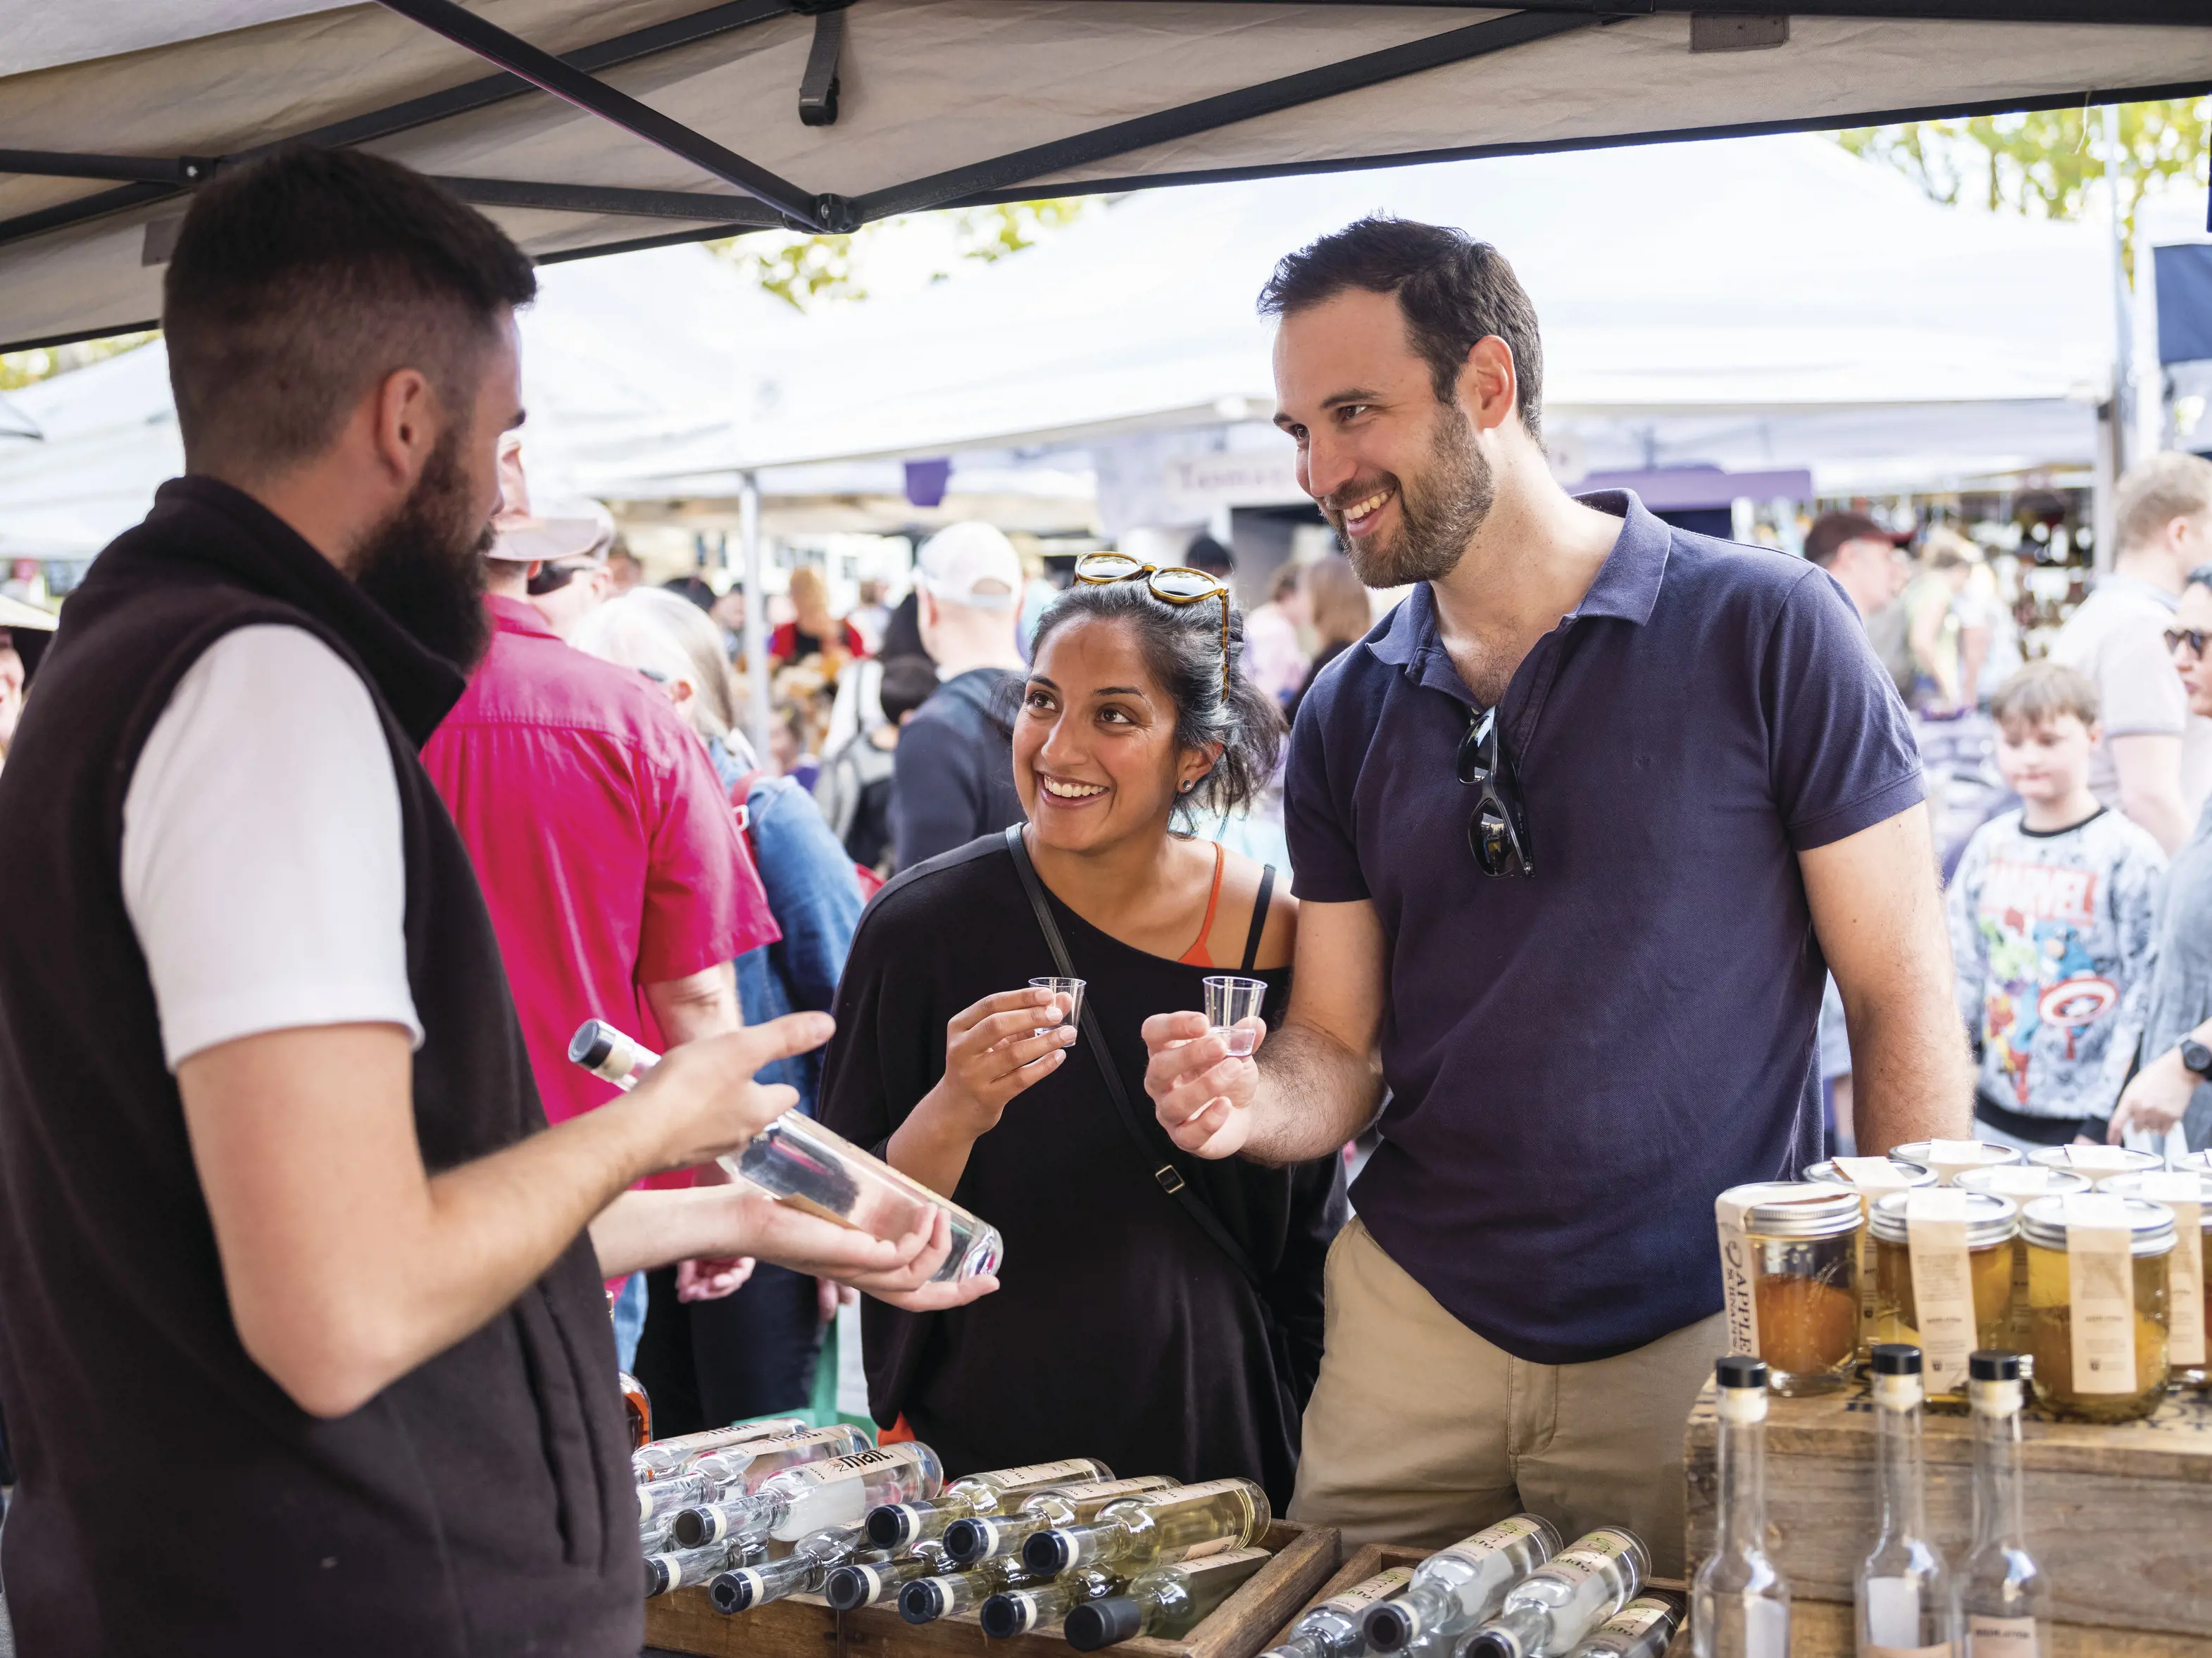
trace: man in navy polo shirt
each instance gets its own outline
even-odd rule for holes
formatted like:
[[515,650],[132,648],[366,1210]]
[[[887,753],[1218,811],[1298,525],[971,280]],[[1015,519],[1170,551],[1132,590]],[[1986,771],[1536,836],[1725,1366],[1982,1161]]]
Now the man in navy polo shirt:
[[1668,528],[1627,493],[1572,499],[1553,482],[1539,440],[1540,348],[1534,311],[1502,256],[1453,229],[1368,219],[1283,260],[1261,302],[1277,317],[1278,422],[1297,441],[1301,481],[1336,527],[1363,581],[1413,591],[1310,691],[1292,736],[1285,810],[1302,915],[1292,1005],[1257,1060],[1232,1058],[1194,1013],[1155,1017],[1148,1086],[1162,1121],[1187,1151],[1281,1163],[1327,1152],[1381,1114],[1381,1145],[1352,1193],[1359,1216],[1331,1251],[1325,1364],[1309,1410],[1294,1515],[1342,1527],[1349,1539],[1440,1544],[1527,1506],[1564,1528],[1624,1522],[1644,1535],[1662,1575],[1682,1570],[1682,1424],[1723,1339],[1713,1199],[1735,1183],[1791,1178],[1821,1153],[1814,1040],[1825,968],[1833,969],[1850,1017],[1863,1150],[1966,1131],[1971,1088],[1918,763],[1904,712],[1841,589],[1810,563]]

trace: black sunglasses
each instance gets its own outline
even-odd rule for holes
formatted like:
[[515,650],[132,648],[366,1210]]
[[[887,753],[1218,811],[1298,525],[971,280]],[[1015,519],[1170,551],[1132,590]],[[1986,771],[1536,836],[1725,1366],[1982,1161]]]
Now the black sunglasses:
[[1458,747],[1456,771],[1461,784],[1479,786],[1481,792],[1468,827],[1469,849],[1482,873],[1493,878],[1534,876],[1531,844],[1516,774],[1498,730],[1498,709],[1472,710],[1468,729]]
[[2208,636],[2208,629],[2168,629],[2164,632],[2164,639],[2170,653],[2186,642],[2193,654],[2201,659],[2204,655]]

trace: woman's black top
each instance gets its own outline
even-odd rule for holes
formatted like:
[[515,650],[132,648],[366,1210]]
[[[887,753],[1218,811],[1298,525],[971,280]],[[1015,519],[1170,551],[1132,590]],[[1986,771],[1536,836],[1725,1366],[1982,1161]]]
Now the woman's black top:
[[[1158,1473],[1191,1481],[1240,1474],[1260,1480],[1279,1507],[1291,1493],[1301,1408],[1320,1361],[1324,1253],[1346,1216],[1341,1158],[1333,1156],[1285,1169],[1179,1157],[1176,1161],[1269,1284],[1266,1309],[1247,1278],[1153,1179],[1158,1160],[1139,1153],[1118,1115],[1086,1037],[1054,1072],[1011,1101],[998,1127],[975,1142],[955,1199],[1001,1230],[1006,1244],[999,1291],[949,1313],[914,1315],[865,1299],[863,1315],[872,1410],[886,1426],[900,1417],[944,1458],[948,1476],[1081,1455],[1100,1457],[1123,1477]],[[826,1060],[819,1114],[838,1133],[877,1149],[944,1073],[946,1021],[980,999],[1056,971],[1002,837],[995,834],[902,873],[863,914],[836,1002],[837,1032]],[[1212,971],[1139,951],[1090,926],[1054,898],[1052,908],[1133,1108],[1150,1122],[1141,1022],[1154,1012],[1202,1008],[1201,979]],[[1255,974],[1271,984],[1266,1017],[1279,1023],[1291,975],[1284,969]]]

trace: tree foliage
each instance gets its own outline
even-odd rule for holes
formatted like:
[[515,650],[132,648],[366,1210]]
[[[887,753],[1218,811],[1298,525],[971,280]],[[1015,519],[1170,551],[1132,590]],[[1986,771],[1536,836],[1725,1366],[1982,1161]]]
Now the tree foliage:
[[145,331],[63,345],[0,354],[0,391],[21,389],[67,370],[124,353],[158,337],[158,331]]
[[[876,222],[848,234],[763,232],[709,244],[766,290],[802,311],[821,301],[866,299],[867,293],[861,273],[872,246],[920,215]],[[1073,222],[1090,206],[1092,197],[1065,197],[948,210],[954,259],[989,262],[1030,246],[1044,234]],[[932,276],[940,281],[951,272],[939,269]]]
[[[2104,185],[2108,163],[2102,107],[2074,107],[1847,130],[1834,136],[1851,153],[1893,166],[1936,201],[1949,203],[1974,203],[1990,210],[2057,219],[2076,219]],[[2171,183],[2209,185],[2208,143],[2212,140],[2212,97],[2118,105],[2122,210],[2130,272],[2137,209],[2148,191]]]

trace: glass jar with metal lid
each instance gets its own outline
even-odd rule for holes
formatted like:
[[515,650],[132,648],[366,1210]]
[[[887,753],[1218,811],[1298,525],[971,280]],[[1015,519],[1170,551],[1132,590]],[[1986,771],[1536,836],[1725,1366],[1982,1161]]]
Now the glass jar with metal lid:
[[2172,1166],[2177,1169],[2190,1169],[2203,1173],[2212,1173],[2212,1150],[2203,1150],[2179,1155],[2172,1159]]
[[[1927,1397],[1963,1402],[1966,1399],[1966,1355],[1977,1350],[2008,1348],[2014,1338],[2014,1243],[2019,1227],[2019,1207],[2011,1201],[1987,1193],[1963,1193],[1952,1200],[1962,1212],[1959,1242],[1965,1247],[1965,1272],[1948,1283],[1948,1297],[1960,1304],[1943,1307],[1936,1315],[1946,1319],[1954,1363],[1932,1366]],[[1873,1297],[1875,1342],[1907,1344],[1939,1357],[1937,1333],[1923,1327],[1922,1297],[1916,1291],[1911,1193],[1893,1193],[1875,1199],[1868,1226],[1874,1242],[1875,1284]]]
[[1888,1155],[1893,1160],[1917,1163],[1935,1170],[1940,1185],[1952,1185],[1959,1175],[1967,1169],[2019,1163],[2023,1153],[2016,1147],[1978,1141],[1933,1140],[1903,1144],[1892,1148]]
[[1766,1363],[1772,1390],[1787,1394],[1818,1393],[1840,1388],[1848,1381],[1856,1352],[1859,1324],[1856,1236],[1863,1218],[1856,1190],[1814,1182],[1771,1182],[1731,1187],[1717,1200],[1730,1351],[1755,1355]]
[[2170,1376],[2172,1382],[2197,1389],[2212,1386],[2212,1287],[2208,1284],[2205,1264],[2207,1233],[2212,1230],[2212,1175],[2194,1168],[2114,1175],[2097,1189],[2109,1194],[2146,1199],[2170,1209],[2176,1216],[2176,1246],[2168,1258]]
[[2027,1347],[2034,1360],[2033,1383],[2038,1401],[2060,1414],[2094,1421],[2118,1421],[2147,1417],[2155,1410],[2169,1378],[2169,1311],[2166,1259],[2176,1242],[2172,1212],[2159,1204],[2100,1192],[2030,1199],[2021,1223],[2029,1256]]
[[[1967,1170],[1960,1174],[1955,1184],[1962,1189],[1996,1194],[2024,1206],[2031,1199],[2089,1191],[2092,1186],[2086,1174],[2022,1163]],[[2013,1243],[2013,1334],[2010,1340],[2001,1345],[2021,1355],[2023,1376],[2032,1376],[2033,1362],[2027,1342],[2027,1248],[2023,1236],[2016,1236]]]
[[[1924,1165],[1889,1157],[1843,1157],[1816,1163],[1803,1171],[1807,1181],[1848,1187],[1858,1192],[1863,1211],[1881,1195],[1893,1192],[1935,1187],[1937,1176]],[[1857,1278],[1860,1321],[1855,1363],[1863,1365],[1869,1361],[1874,1325],[1873,1299],[1875,1280],[1873,1236],[1863,1226],[1858,1235]]]
[[2084,1175],[2095,1188],[2118,1175],[2147,1173],[2164,1167],[2163,1157],[2121,1146],[2068,1145],[2038,1148],[2028,1155],[2027,1161],[2031,1166],[2067,1170]]

